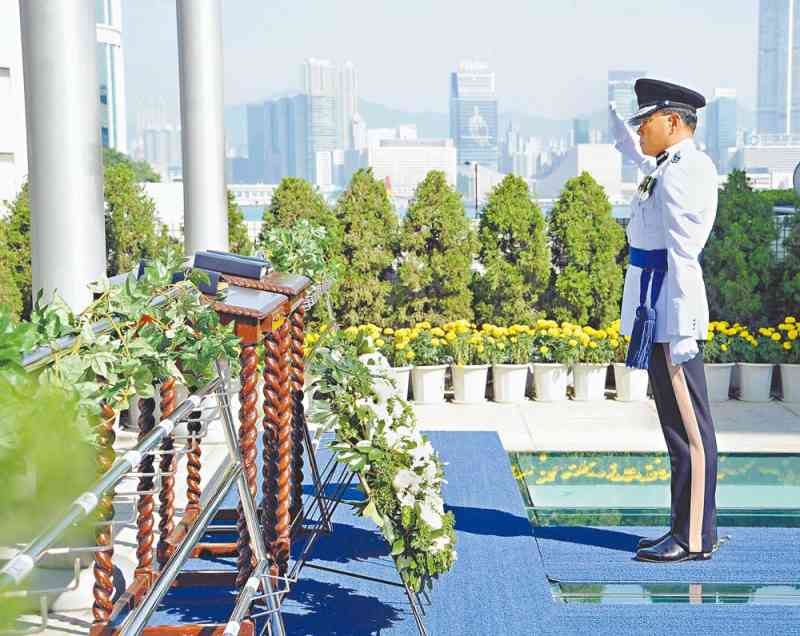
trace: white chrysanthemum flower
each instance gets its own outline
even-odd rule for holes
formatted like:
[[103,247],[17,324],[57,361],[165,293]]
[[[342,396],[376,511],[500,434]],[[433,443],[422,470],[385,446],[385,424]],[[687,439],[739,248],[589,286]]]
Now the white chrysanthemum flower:
[[422,465],[431,462],[434,452],[433,448],[429,441],[425,441],[423,444],[419,444],[414,448],[409,451],[415,464]]
[[432,507],[436,512],[440,514],[444,514],[444,506],[442,497],[436,492],[428,492],[426,499],[426,503]]
[[437,538],[433,539],[431,549],[431,553],[437,553],[442,552],[450,543],[450,537],[445,535]]
[[423,470],[423,476],[426,481],[430,483],[435,482],[437,473],[437,466],[434,462],[430,461],[425,464]]
[[383,433],[387,445],[389,449],[393,449],[402,441],[402,437],[393,429],[389,427],[385,427]]
[[422,481],[421,477],[412,471],[405,469],[401,469],[395,476],[393,480],[393,485],[398,494],[408,490],[413,494],[419,491]]
[[420,516],[423,521],[434,530],[442,529],[441,528],[443,524],[441,515],[426,501],[420,504]]

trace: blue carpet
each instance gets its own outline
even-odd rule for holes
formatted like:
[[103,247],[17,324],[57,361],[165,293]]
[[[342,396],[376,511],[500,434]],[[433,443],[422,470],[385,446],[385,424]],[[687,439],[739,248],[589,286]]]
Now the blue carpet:
[[[431,636],[509,635],[610,636],[717,635],[733,636],[755,634],[800,635],[800,607],[776,606],[655,604],[619,605],[564,604],[553,600],[546,575],[566,580],[601,581],[773,582],[798,580],[797,530],[736,528],[720,531],[733,537],[709,562],[663,566],[649,565],[631,561],[633,545],[640,536],[659,531],[653,528],[538,528],[534,537],[506,455],[496,433],[435,432],[427,434],[447,465],[444,495],[447,507],[455,512],[459,558],[452,571],[434,584],[430,605],[425,603],[425,622]],[[403,589],[307,567],[283,604],[287,634],[320,636],[415,635],[417,631]],[[319,537],[310,564],[388,580],[398,580],[385,543],[370,521],[355,516],[349,506],[342,504],[336,512],[334,534]],[[225,622],[234,598],[230,591],[172,590],[152,622]],[[235,559],[196,559],[187,568],[234,568]],[[320,448],[319,459],[323,464],[329,451]],[[356,499],[360,492],[353,487],[346,495]]]
[[800,528],[719,528],[718,536],[730,535],[730,539],[715,552],[711,560],[671,564],[648,564],[634,560],[637,541],[643,536],[657,536],[666,529],[650,527],[614,527],[608,528],[551,526],[535,528],[546,572],[551,578],[563,581],[645,582],[667,581],[691,583],[700,581],[706,583],[752,582],[765,583],[797,583],[800,579]]

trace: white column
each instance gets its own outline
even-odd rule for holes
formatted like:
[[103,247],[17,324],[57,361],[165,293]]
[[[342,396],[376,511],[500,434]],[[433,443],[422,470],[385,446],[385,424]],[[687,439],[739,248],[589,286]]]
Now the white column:
[[92,298],[86,284],[105,274],[105,246],[99,98],[96,52],[95,0],[19,0],[20,9],[28,144],[31,220],[33,293],[41,289],[48,301],[55,290],[76,311],[83,309]]
[[786,96],[786,112],[785,133],[789,136],[792,132],[792,115],[793,93],[793,72],[794,50],[794,0],[789,0],[788,15],[787,46]]
[[221,8],[221,0],[177,0],[177,12],[182,135],[185,252],[190,255],[202,249],[228,249],[227,209],[224,163],[225,159],[223,98],[223,70]]

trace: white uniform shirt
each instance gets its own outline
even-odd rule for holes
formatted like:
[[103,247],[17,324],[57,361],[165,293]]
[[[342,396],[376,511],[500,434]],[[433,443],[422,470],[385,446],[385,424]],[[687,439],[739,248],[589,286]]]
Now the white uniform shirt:
[[[655,342],[668,342],[682,336],[706,340],[709,317],[705,286],[698,258],[711,232],[717,209],[717,172],[710,158],[696,148],[693,139],[689,138],[667,149],[667,156],[650,174],[657,181],[649,197],[644,197],[638,192],[631,204],[631,218],[626,230],[630,246],[646,250],[667,249],[668,268],[656,306]],[[641,268],[629,264],[626,274],[622,304],[621,333],[629,336],[632,332],[636,310],[640,303]],[[650,290],[646,301],[650,305]]]

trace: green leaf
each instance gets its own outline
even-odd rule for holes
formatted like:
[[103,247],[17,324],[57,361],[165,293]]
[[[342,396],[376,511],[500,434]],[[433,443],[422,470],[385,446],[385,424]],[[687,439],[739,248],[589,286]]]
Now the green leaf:
[[384,527],[384,520],[378,512],[376,507],[374,501],[370,500],[365,507],[362,512],[362,516],[368,517],[373,520],[378,527]]

